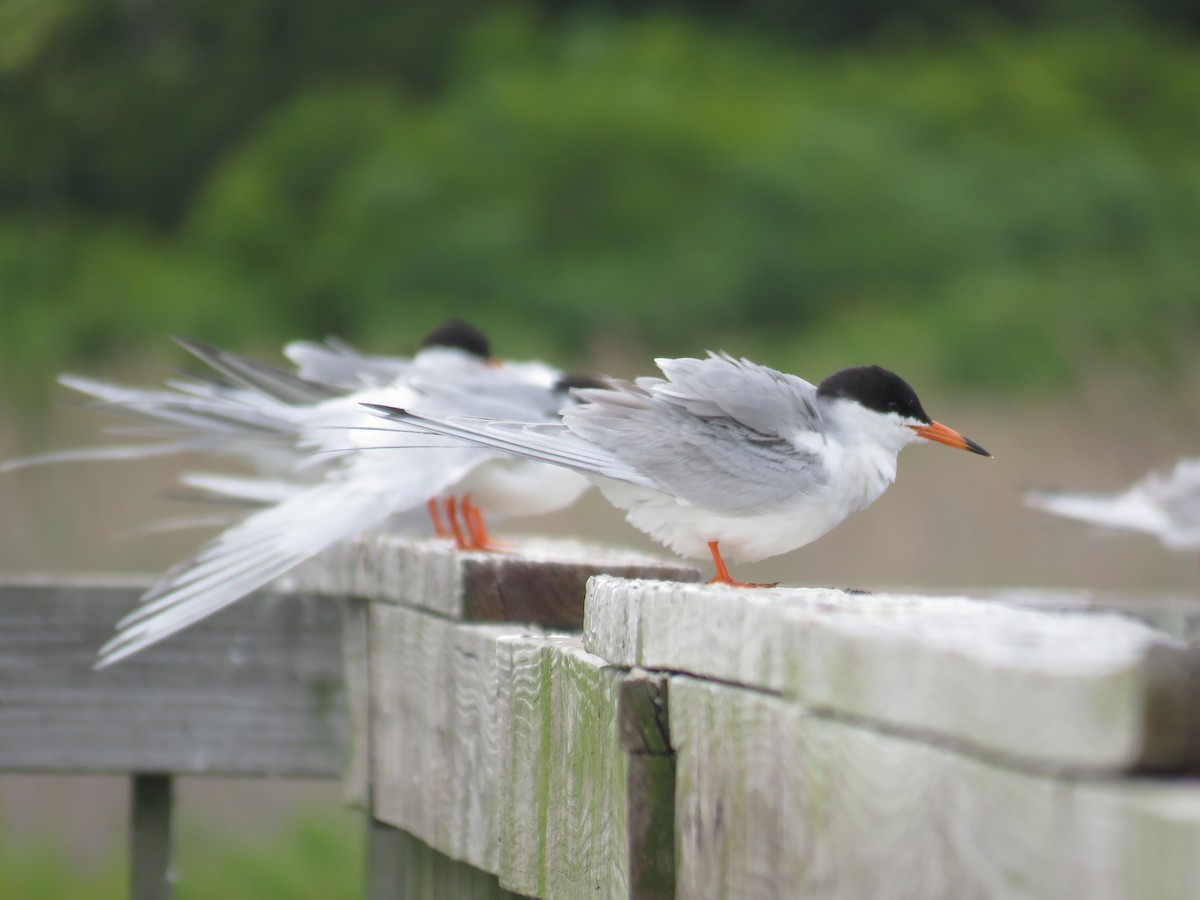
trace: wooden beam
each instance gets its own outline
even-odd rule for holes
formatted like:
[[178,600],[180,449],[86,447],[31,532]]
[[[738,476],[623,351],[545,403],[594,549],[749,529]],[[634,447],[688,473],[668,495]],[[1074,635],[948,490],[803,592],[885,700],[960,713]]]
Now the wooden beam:
[[510,553],[458,552],[446,540],[416,540],[392,535],[374,534],[342,544],[296,570],[286,584],[333,595],[365,597],[377,602],[391,602],[428,610],[456,620],[530,622],[557,628],[580,628],[583,620],[583,601],[587,579],[595,574],[608,573],[634,578],[694,581],[700,576],[691,566],[625,550],[567,540],[524,538],[513,540]]
[[173,864],[174,820],[173,816],[174,796],[174,780],[171,775],[139,773],[131,777],[130,897],[134,900],[170,900],[174,895],[175,874]]
[[678,896],[693,898],[787,897],[838,900],[878,897],[936,900],[981,897],[1015,900],[1186,898],[1200,896],[1200,782],[1151,778],[1062,778],[1013,770],[941,747],[819,715],[792,700],[743,688],[678,676],[670,679],[670,734],[677,755],[676,814]]
[[465,624],[399,605],[371,604],[371,766],[374,815],[382,822],[413,834],[439,852],[495,874],[499,868],[498,817],[499,774],[496,708],[498,687],[498,647],[504,638],[530,633],[530,627],[510,624]]
[[1194,769],[1200,764],[1200,697],[1196,690],[1200,651],[1138,622],[1107,614],[1072,615],[1041,612],[963,598],[848,594],[834,590],[739,590],[718,586],[634,582],[600,576],[590,586],[584,640],[588,650],[617,665],[687,673],[785,695],[815,709],[872,722],[885,729],[916,734],[1017,765],[1087,772]]
[[970,592],[972,599],[1000,602],[1007,605],[1049,612],[1072,613],[1114,613],[1141,620],[1150,626],[1171,636],[1187,641],[1200,640],[1200,596],[1173,594],[1135,594],[1130,592],[1023,588],[990,588]]
[[[584,651],[576,637],[512,638],[503,642],[500,684],[499,728],[501,736],[500,882],[521,893],[552,900],[592,897],[664,900],[674,897],[673,810],[673,768],[670,754],[647,752],[661,741],[665,717],[659,718],[653,707],[666,711],[655,687],[661,680],[643,673],[627,673]],[[637,723],[648,723],[653,734],[638,733]],[[629,682],[645,682],[645,688],[627,689]],[[628,709],[628,704],[647,704],[652,708]]]
[[371,717],[370,704],[371,686],[369,642],[370,624],[369,601],[351,597],[342,604],[342,648],[347,727],[346,744],[342,777],[343,800],[347,805],[367,810],[370,806],[370,739]]
[[501,888],[496,877],[441,854],[411,835],[372,819],[369,833],[370,861],[368,868],[368,900],[522,900],[518,895]]
[[26,578],[0,581],[0,766],[0,770],[36,772],[170,772],[181,774],[266,775],[335,778],[341,771],[346,729],[340,642],[341,602],[318,596],[256,595],[109,669],[93,671],[96,649],[108,638],[117,619],[135,606],[146,581]]

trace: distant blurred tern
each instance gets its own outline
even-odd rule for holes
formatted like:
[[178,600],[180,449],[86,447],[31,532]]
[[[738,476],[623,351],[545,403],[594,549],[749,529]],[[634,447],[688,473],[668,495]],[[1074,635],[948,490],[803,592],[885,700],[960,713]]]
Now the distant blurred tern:
[[1200,458],[1182,458],[1169,474],[1151,473],[1123,491],[1112,493],[1093,493],[1046,491],[1029,491],[1024,498],[1028,506],[1069,518],[1105,527],[1142,532],[1156,537],[1167,549],[1179,551],[1200,550]]
[[724,561],[752,562],[807,545],[877,499],[895,478],[898,451],[911,442],[932,441],[990,457],[981,446],[928,417],[912,388],[896,374],[876,366],[855,367],[835,373],[816,386],[800,378],[721,353],[702,359],[656,359],[666,378],[648,377],[575,392],[584,403],[564,411],[561,421],[537,423],[443,414],[376,404],[372,408],[408,429],[417,428],[575,470],[591,478],[610,502],[626,511],[629,522],[685,557],[711,556],[717,572],[711,582],[748,587],[732,579]]
[[[100,650],[100,667],[116,662],[210,615],[335,544],[382,525],[412,527],[429,511],[464,549],[485,549],[490,545],[482,514],[535,515],[564,508],[590,485],[577,473],[468,445],[447,447],[445,438],[384,430],[363,403],[400,404],[428,412],[555,421],[561,406],[576,403],[565,390],[576,381],[544,363],[499,362],[487,356],[486,343],[465,347],[461,343],[448,347],[445,333],[410,360],[369,358],[332,344],[300,359],[301,370],[340,376],[337,388],[311,382],[280,369],[190,340],[181,344],[222,373],[231,382],[175,381],[169,390],[138,390],[79,379],[66,381],[101,401],[100,406],[157,423],[136,433],[165,441],[160,444],[49,455],[31,461],[142,456],[181,450],[200,450],[248,459],[267,472],[260,478],[205,475],[184,475],[184,483],[211,496],[251,502],[262,507],[215,537],[195,556],[171,570],[118,625],[119,633]],[[367,386],[347,395],[342,392],[354,382]]]

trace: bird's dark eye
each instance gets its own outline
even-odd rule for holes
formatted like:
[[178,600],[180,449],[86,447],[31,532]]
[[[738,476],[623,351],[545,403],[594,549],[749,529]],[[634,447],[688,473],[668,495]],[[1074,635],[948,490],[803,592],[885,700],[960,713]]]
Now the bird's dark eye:
[[892,412],[900,412],[900,404],[896,401],[892,400],[887,403],[887,411]]

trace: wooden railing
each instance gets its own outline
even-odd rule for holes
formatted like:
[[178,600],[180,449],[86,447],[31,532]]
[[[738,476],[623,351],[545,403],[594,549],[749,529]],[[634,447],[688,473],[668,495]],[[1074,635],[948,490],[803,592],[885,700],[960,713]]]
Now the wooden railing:
[[214,775],[335,778],[341,775],[346,732],[341,643],[342,604],[330,597],[266,595],[233,608],[120,665],[93,672],[96,648],[112,634],[113,623],[133,607],[147,584],[129,579],[7,579],[0,583],[0,770],[36,773],[125,773],[131,777],[131,895],[138,900],[159,900],[170,896],[174,775]]
[[0,770],[129,772],[134,776],[134,897],[167,897],[171,774],[340,775],[370,822],[368,894],[370,898],[890,898],[1185,898],[1200,896],[1200,674],[1200,601],[1106,600],[1142,619],[1114,614],[1093,598],[1031,591],[983,598],[846,594],[829,590],[740,591],[688,583],[690,570],[567,543],[532,543],[509,555],[456,554],[436,544],[375,537],[308,564],[286,583],[110,670],[90,671],[94,651],[137,592],[133,584],[7,582],[0,590]]

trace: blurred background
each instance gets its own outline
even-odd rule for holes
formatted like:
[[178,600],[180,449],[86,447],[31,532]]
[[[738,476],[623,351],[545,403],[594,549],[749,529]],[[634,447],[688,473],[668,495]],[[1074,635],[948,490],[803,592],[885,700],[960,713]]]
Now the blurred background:
[[[1188,594],[1200,587],[1195,558],[1167,554],[1147,537],[1106,538],[1020,507],[1020,490],[1034,486],[1114,489],[1200,449],[1200,1],[1020,0],[814,3],[755,0],[732,7],[709,0],[382,3],[377,0],[0,0],[0,457],[98,442],[103,421],[69,405],[53,379],[62,370],[150,385],[187,362],[167,335],[183,334],[275,361],[285,340],[336,335],[375,353],[409,354],[421,335],[450,315],[469,319],[490,333],[497,354],[624,376],[651,372],[653,358],[722,349],[816,380],[845,365],[879,362],[913,382],[930,413],[995,452],[994,462],[929,446],[906,451],[897,484],[873,507],[810,548],[739,571],[739,577],[816,585],[950,589],[1019,585]],[[357,817],[337,810],[337,786],[184,784],[185,849],[180,896],[345,897],[357,894]],[[202,534],[136,535],[137,526],[180,510],[163,496],[188,460],[32,469],[0,477],[0,572],[159,571],[196,548]],[[123,786],[119,781],[0,777],[0,897],[119,896]],[[595,497],[550,521],[525,525],[645,548],[652,546]],[[232,872],[219,887],[188,873]]]

